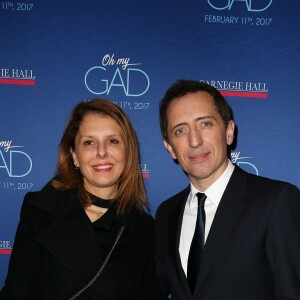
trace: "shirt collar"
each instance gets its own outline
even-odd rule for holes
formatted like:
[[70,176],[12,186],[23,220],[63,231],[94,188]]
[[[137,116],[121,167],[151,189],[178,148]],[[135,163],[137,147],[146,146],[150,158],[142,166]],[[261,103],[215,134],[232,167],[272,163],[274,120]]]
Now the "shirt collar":
[[[209,188],[205,190],[205,196],[206,194],[208,200],[212,202],[214,205],[218,206],[231,176],[234,170],[234,166],[230,160],[228,160],[228,165],[223,173]],[[195,199],[195,195],[199,192],[204,193],[204,191],[200,191],[196,189],[194,185],[190,183],[191,190],[189,199],[188,199],[190,207]]]

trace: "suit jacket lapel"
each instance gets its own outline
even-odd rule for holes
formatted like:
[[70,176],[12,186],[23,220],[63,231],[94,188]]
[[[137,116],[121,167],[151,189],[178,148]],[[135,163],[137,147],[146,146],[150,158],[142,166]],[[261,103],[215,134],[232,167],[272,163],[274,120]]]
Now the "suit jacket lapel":
[[[93,249],[95,249],[95,242],[89,221],[83,209],[81,207],[81,211],[72,211],[65,216],[56,220],[43,234],[38,237],[37,241],[54,257],[80,277],[85,278],[90,275],[91,266],[95,265],[99,265],[99,257],[94,257]],[[91,251],[86,251],[86,249],[90,249]]]
[[182,224],[183,215],[186,202],[188,196],[190,191],[190,186],[189,186],[175,197],[178,198],[172,201],[177,201],[176,205],[170,213],[168,226],[169,240],[169,252],[171,260],[174,266],[176,271],[176,275],[178,279],[178,284],[182,285],[182,288],[186,294],[190,298],[192,297],[184,271],[182,267],[180,255],[179,250],[180,237]]
[[[38,197],[35,198],[31,201],[31,205],[35,206],[54,216],[54,220],[50,226],[39,236],[37,238],[37,242],[49,252],[54,257],[80,277],[84,279],[90,276],[90,270],[92,270],[94,266],[100,265],[99,256],[95,257],[92,249],[95,249],[95,241],[93,233],[91,229],[90,221],[82,208],[76,196],[76,192],[71,190],[60,192],[52,190],[45,193],[41,192]],[[91,249],[91,251],[86,251],[86,249]]]
[[200,289],[206,278],[217,256],[222,250],[222,246],[227,239],[231,232],[245,206],[245,201],[242,200],[246,197],[246,173],[236,166],[231,178],[226,188],[219,205],[215,216],[205,245],[204,254],[200,271],[198,276],[197,285],[195,289],[195,295],[199,294]]

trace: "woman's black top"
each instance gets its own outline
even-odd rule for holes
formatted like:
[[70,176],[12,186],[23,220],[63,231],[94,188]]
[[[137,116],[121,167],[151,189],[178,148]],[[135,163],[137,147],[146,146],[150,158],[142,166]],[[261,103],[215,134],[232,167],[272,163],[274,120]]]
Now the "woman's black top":
[[84,210],[81,206],[74,190],[58,191],[49,183],[39,192],[31,192],[26,195],[21,211],[21,216],[16,235],[5,285],[0,293],[0,300],[67,300],[89,282],[97,272],[105,259],[111,248],[121,227],[125,228],[122,235],[102,273],[92,286],[76,299],[97,300],[161,300],[158,290],[154,267],[154,222],[152,217],[146,213],[140,213],[133,209],[129,209],[122,215],[117,214],[118,201],[101,203],[109,205],[107,212],[95,222],[91,222]]

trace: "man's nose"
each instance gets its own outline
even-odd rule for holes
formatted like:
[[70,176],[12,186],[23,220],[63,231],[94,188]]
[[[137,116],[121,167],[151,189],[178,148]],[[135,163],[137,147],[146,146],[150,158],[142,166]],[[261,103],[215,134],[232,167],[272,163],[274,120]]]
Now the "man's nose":
[[203,142],[201,132],[198,131],[200,130],[195,129],[191,129],[189,133],[189,143],[190,147],[194,148],[198,148]]

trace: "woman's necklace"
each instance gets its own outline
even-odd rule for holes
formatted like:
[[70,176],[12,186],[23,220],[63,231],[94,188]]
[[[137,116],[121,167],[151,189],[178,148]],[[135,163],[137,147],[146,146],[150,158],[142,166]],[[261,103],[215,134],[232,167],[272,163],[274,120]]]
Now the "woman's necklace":
[[103,209],[99,210],[94,210],[99,216],[100,218],[107,210],[107,208],[105,209],[101,210]]
[[107,210],[107,208],[100,208],[93,205],[90,206],[85,208],[86,213],[92,222],[93,222],[100,218],[104,215]]
[[105,200],[94,195],[90,194],[93,201],[91,205],[92,206],[86,207],[86,211],[91,220],[94,221],[99,218],[100,218],[105,214],[109,207],[112,202],[112,200]]

